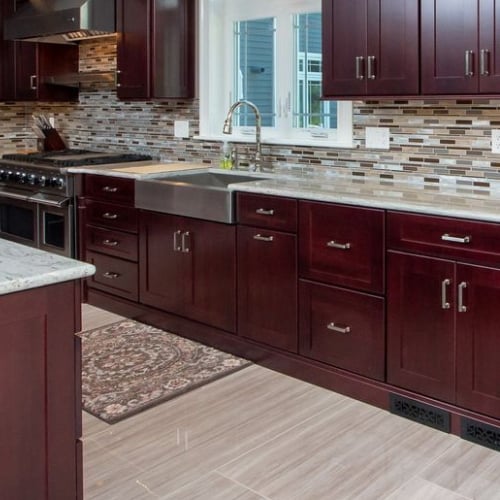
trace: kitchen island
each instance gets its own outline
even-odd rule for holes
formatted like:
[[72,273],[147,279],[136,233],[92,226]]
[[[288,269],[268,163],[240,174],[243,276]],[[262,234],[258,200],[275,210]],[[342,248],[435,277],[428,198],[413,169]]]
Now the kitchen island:
[[52,500],[82,498],[81,450],[80,343],[74,333],[80,330],[80,279],[93,274],[96,269],[91,265],[0,239],[0,486],[0,497],[12,500]]

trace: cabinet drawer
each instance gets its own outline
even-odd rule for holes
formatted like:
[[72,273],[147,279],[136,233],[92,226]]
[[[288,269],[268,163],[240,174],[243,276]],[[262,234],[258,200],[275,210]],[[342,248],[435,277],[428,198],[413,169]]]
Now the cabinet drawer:
[[88,286],[97,289],[134,301],[138,301],[138,264],[131,262],[91,252],[87,252],[86,257],[86,261],[96,266],[96,274],[87,280]]
[[384,380],[385,353],[384,314],[384,300],[378,297],[328,286],[301,281],[299,287],[300,333],[300,354],[356,373],[380,380]]
[[427,254],[432,256],[454,258],[495,265],[500,265],[500,224],[445,217],[440,217],[405,213],[395,212],[388,212],[388,248],[395,250],[400,250]]
[[109,202],[115,202],[134,206],[134,179],[128,179],[116,177],[96,175],[87,175],[84,176],[84,188],[86,196]]
[[86,205],[86,219],[89,224],[97,226],[134,232],[138,232],[138,222],[137,209],[130,207],[119,205],[99,202],[91,200],[87,200]]
[[301,201],[299,205],[299,273],[301,277],[325,282],[329,284],[344,286],[370,292],[383,293],[384,287],[384,214],[382,210],[360,208],[333,204]]
[[87,249],[133,261],[137,261],[138,257],[138,238],[136,234],[127,233],[122,231],[117,231],[88,225],[85,230],[85,243]]
[[289,232],[296,232],[297,228],[297,201],[293,199],[276,197],[270,196],[238,193],[237,198],[237,217],[240,224],[250,225]]

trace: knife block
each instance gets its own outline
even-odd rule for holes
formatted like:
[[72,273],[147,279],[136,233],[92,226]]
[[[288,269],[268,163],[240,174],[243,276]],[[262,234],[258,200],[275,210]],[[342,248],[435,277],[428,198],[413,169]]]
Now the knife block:
[[52,151],[63,150],[67,148],[63,140],[59,134],[56,129],[52,128],[53,129],[44,129],[43,132],[45,136],[44,143],[44,151]]

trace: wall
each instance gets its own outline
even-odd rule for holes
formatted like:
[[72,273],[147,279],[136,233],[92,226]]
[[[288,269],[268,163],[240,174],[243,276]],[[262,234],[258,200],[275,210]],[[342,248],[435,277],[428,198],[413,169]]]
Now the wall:
[[[356,149],[343,149],[272,146],[264,146],[263,153],[280,165],[302,171],[327,171],[333,166],[359,173],[371,169],[426,174],[439,174],[500,179],[500,156],[490,153],[491,128],[500,127],[500,100],[491,101],[478,99],[456,101],[406,100],[354,103],[354,128]],[[35,106],[28,104],[1,104],[0,109],[0,147],[3,152],[12,148],[34,147],[36,142],[30,128],[30,116],[32,112],[48,112],[55,116],[58,127],[70,146],[103,150],[126,150],[150,153],[156,158],[168,161],[186,160],[217,164],[220,152],[220,143],[173,138],[174,119],[190,120],[191,136],[198,134],[198,100],[150,102],[120,102],[110,85],[96,84],[81,88],[79,104],[47,104]],[[113,70],[116,64],[116,45],[113,38],[84,42],[80,47],[80,71]],[[382,126],[391,128],[391,149],[387,151],[368,150],[364,148],[364,130],[365,126]]]

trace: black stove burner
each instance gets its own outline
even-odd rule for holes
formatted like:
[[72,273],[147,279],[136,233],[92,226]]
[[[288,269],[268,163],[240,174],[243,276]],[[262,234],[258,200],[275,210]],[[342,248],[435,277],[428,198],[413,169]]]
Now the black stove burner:
[[126,162],[150,160],[151,156],[143,154],[129,153],[107,153],[76,149],[68,149],[66,150],[30,153],[26,154],[3,154],[2,159],[34,164],[32,165],[59,167],[67,167],[87,165],[101,165],[105,164]]

